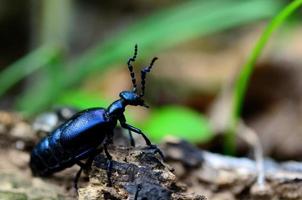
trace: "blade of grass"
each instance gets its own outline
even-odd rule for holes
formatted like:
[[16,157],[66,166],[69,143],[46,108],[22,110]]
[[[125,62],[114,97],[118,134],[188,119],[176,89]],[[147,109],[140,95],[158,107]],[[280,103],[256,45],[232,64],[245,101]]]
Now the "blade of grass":
[[235,86],[233,94],[233,101],[232,105],[233,107],[232,112],[230,118],[229,128],[229,132],[226,136],[225,146],[225,150],[229,153],[234,153],[235,149],[235,137],[236,129],[240,115],[241,110],[244,98],[250,78],[256,63],[264,48],[268,41],[271,37],[272,33],[278,29],[294,11],[298,9],[302,4],[302,0],[294,0],[277,14],[272,20],[266,28],[260,37],[252,51],[248,59],[243,67],[240,71],[237,79],[235,83]]
[[[68,42],[69,38],[68,36],[70,29],[71,16],[73,1],[69,0],[54,0],[50,1],[33,1],[32,15],[33,21],[39,21],[34,23],[32,35],[33,35],[33,46],[39,44],[55,44],[63,50],[60,55],[46,64],[43,69],[39,71],[31,81],[31,85],[26,91],[34,90],[35,94],[26,92],[23,97],[25,101],[23,106],[27,108],[29,113],[33,110],[43,109],[52,102],[57,96],[49,90],[62,87],[61,86],[63,62],[65,58],[63,54],[68,48]],[[40,99],[33,104],[32,103],[33,97],[34,98]]]
[[[27,107],[28,111],[23,113],[23,116],[28,117],[32,116],[29,114],[34,113],[35,110],[40,110],[44,109],[58,98],[53,91],[57,88],[61,86],[62,80],[64,76],[61,72],[62,62],[63,64],[63,58],[62,56],[58,56],[58,57],[54,59],[50,62],[40,71],[39,72],[38,77],[32,82],[33,87],[30,87],[35,90],[34,91],[38,92],[31,96],[27,96],[33,94],[29,93],[25,93],[23,97],[24,99],[28,99],[28,101],[24,101],[24,103],[28,103],[22,106]],[[39,99],[38,101],[33,101],[36,100],[34,99]],[[47,88],[50,90],[45,90],[45,88]]]
[[[103,43],[101,43],[78,59],[73,62],[67,68],[72,70],[72,72],[62,71],[66,76],[62,81],[61,87],[55,88],[45,88],[44,91],[54,92],[54,96],[58,96],[67,88],[79,84],[84,77],[92,72],[104,70],[112,64],[127,60],[127,57],[131,56],[134,44],[138,43],[143,56],[191,39],[199,37],[258,20],[268,18],[274,15],[280,8],[280,1],[272,0],[264,0],[240,1],[228,0],[222,1],[217,0],[213,1],[190,1],[169,9],[162,10],[149,17],[140,21],[121,33]],[[29,108],[21,105],[28,105],[27,101],[40,101],[44,98],[39,98],[31,99],[21,98],[20,106],[21,110],[26,110]],[[38,92],[32,89],[27,91],[27,96],[34,97]]]
[[31,74],[41,68],[47,66],[48,63],[52,62],[52,60],[56,59],[61,53],[61,49],[60,49],[56,46],[47,45],[39,48],[33,51],[16,62],[4,69],[0,74],[0,96],[2,96],[7,90],[13,86],[18,82],[27,76]]

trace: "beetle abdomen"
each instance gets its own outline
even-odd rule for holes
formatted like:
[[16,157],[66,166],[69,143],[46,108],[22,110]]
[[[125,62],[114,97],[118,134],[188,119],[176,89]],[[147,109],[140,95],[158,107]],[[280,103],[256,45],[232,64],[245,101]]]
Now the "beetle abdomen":
[[58,130],[51,135],[42,139],[33,150],[31,154],[30,166],[34,175],[45,176],[49,175],[55,172],[60,170],[61,168],[65,168],[72,163],[68,164],[64,157],[64,156],[68,155],[67,154],[60,145],[59,141],[60,137],[60,131]]
[[70,167],[78,161],[87,158],[103,141],[107,133],[111,132],[116,125],[116,121],[107,121],[105,114],[105,110],[102,108],[94,108],[92,109],[86,110],[77,114],[65,123],[52,132],[49,136],[42,139],[33,150],[31,156],[30,166],[34,175],[46,176],[64,169]]

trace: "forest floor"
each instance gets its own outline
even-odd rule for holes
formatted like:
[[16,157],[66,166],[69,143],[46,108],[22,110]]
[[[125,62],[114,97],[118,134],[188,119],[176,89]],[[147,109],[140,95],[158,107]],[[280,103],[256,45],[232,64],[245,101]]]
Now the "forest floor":
[[107,159],[102,153],[95,157],[91,169],[81,176],[78,193],[74,190],[73,181],[76,173],[80,168],[76,166],[72,167],[47,178],[33,177],[28,164],[31,150],[38,139],[30,124],[15,114],[4,112],[0,112],[0,143],[1,147],[0,160],[0,199],[77,199],[197,199],[231,200],[242,199],[302,199],[302,163],[296,162],[287,162],[279,163],[269,159],[264,159],[262,171],[259,171],[259,163],[247,158],[239,158],[221,155],[201,150],[186,142],[171,138],[162,143],[160,147],[165,155],[165,161],[152,149],[142,145],[137,147],[113,145],[109,146],[109,151],[113,158],[112,171],[112,187],[108,187],[107,174]]

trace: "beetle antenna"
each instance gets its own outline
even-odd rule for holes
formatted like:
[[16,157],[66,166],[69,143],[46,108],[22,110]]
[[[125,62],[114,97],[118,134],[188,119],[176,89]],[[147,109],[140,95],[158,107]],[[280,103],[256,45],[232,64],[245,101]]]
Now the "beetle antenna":
[[140,97],[143,97],[144,96],[145,88],[145,83],[146,75],[149,71],[150,72],[151,69],[154,64],[154,62],[159,58],[155,57],[154,57],[151,62],[149,66],[144,68],[144,69],[141,70],[141,92]]
[[130,72],[132,82],[133,86],[133,91],[135,92],[137,91],[137,87],[136,83],[135,72],[134,74],[132,63],[136,61],[135,60],[137,56],[138,47],[137,44],[135,46],[134,53],[133,57],[129,58],[128,63],[127,61],[128,68]]

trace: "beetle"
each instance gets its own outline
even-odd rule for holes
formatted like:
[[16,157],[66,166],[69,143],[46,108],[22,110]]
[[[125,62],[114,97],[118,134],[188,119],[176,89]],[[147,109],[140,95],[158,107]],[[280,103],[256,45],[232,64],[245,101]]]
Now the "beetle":
[[[124,114],[125,109],[127,105],[138,106],[142,106],[148,108],[143,99],[145,92],[145,83],[146,75],[151,69],[158,57],[154,57],[149,65],[141,70],[141,92],[138,93],[135,74],[134,72],[132,63],[135,62],[137,55],[137,45],[135,45],[133,57],[129,58],[127,63],[130,74],[133,87],[131,91],[122,91],[119,95],[120,98],[112,103],[108,108],[102,108],[100,107],[87,109],[77,113],[41,140],[33,149],[31,153],[30,163],[30,167],[33,175],[38,176],[47,176],[76,164],[80,166],[80,169],[76,175],[74,182],[74,186],[77,190],[77,183],[83,169],[87,169],[91,166],[93,159],[99,152],[104,151],[108,161],[107,166],[107,171],[108,185],[111,186],[112,184],[110,179],[112,166],[112,158],[108,151],[107,146],[113,143],[114,130],[118,121],[122,128],[128,129],[130,136],[131,146],[135,145],[131,131],[141,135],[144,139],[146,143],[150,148],[154,148],[154,153],[159,153],[163,159],[163,154],[157,146],[152,144],[146,135],[139,129],[127,123]],[[86,163],[80,162],[86,158]]]

